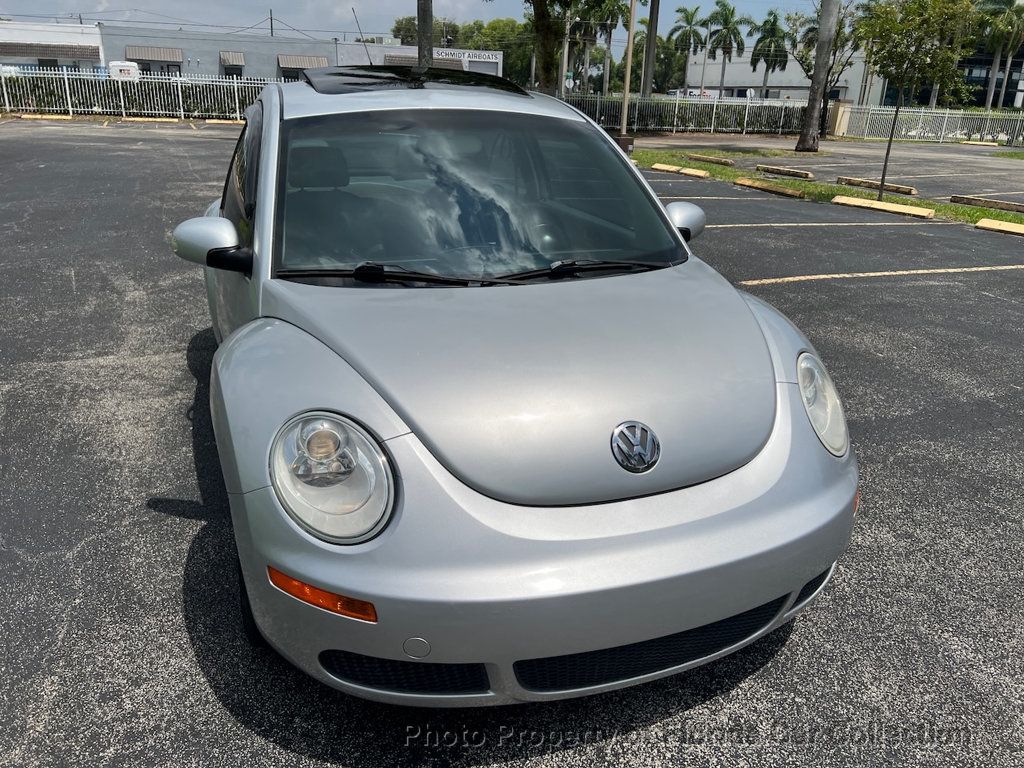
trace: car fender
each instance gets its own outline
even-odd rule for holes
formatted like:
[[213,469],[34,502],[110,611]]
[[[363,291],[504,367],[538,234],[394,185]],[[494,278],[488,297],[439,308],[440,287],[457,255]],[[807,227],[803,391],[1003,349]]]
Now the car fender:
[[336,412],[357,421],[381,442],[409,433],[409,429],[377,392],[358,373],[333,351],[298,327],[277,319],[259,318],[240,328],[228,337],[214,355],[210,383],[210,410],[226,487],[229,493],[244,493],[270,485],[269,456],[271,444],[281,426],[291,418],[305,411],[320,410]]
[[796,364],[798,356],[806,350],[817,356],[817,352],[805,336],[789,319],[773,306],[762,300],[744,292],[739,291],[751,310],[761,329],[767,343],[778,383],[798,383]]

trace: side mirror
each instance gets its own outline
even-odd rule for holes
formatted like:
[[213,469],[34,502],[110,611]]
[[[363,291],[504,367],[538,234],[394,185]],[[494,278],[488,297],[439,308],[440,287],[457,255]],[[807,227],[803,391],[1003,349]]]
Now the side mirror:
[[667,204],[666,210],[674,226],[680,231],[687,242],[691,241],[699,235],[704,230],[706,222],[705,212],[698,206],[688,202],[677,201]]
[[175,254],[184,260],[213,268],[239,272],[250,275],[252,271],[252,253],[250,249],[240,247],[238,235],[234,225],[226,219],[218,217],[198,217],[186,220],[177,226],[172,234],[172,248]]

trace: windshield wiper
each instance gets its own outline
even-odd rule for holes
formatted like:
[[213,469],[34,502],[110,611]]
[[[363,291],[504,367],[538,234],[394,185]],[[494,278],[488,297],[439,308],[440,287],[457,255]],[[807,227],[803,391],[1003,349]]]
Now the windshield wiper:
[[288,279],[293,278],[347,277],[360,282],[373,283],[396,282],[417,282],[444,285],[470,286],[475,285],[513,285],[516,281],[502,277],[489,278],[464,277],[411,270],[401,266],[367,261],[359,263],[355,267],[346,269],[326,268],[280,269],[276,271],[275,277]]
[[538,278],[555,279],[587,272],[610,271],[637,272],[650,271],[676,265],[682,262],[660,262],[617,260],[584,260],[565,260],[555,261],[546,267],[499,275],[497,279],[506,279],[520,281]]

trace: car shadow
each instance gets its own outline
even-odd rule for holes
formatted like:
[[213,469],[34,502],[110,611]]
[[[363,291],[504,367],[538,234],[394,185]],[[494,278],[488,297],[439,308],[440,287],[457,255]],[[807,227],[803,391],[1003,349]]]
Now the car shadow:
[[270,649],[251,647],[244,638],[239,611],[235,546],[209,409],[209,375],[216,344],[210,329],[191,338],[187,353],[188,365],[196,381],[194,401],[188,413],[200,502],[152,497],[147,506],[164,514],[204,522],[188,551],[184,569],[182,611],[195,658],[216,698],[246,729],[284,749],[315,760],[360,765],[479,765],[551,754],[586,743],[605,752],[611,762],[630,762],[625,745],[619,755],[619,738],[724,695],[764,666],[781,650],[792,630],[792,622],[731,656],[683,674],[620,691],[568,701],[473,709],[425,709],[390,706],[358,699],[329,688],[303,674]]

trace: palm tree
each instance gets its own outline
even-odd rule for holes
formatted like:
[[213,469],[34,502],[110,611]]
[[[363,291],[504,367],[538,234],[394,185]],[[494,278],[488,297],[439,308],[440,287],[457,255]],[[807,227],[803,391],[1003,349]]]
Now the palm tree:
[[1011,77],[1014,57],[1017,51],[1024,43],[1024,4],[1017,3],[1008,13],[1007,52],[1007,60],[1003,80],[997,105],[1003,108],[1008,83]]
[[764,62],[765,68],[761,96],[767,99],[767,86],[770,73],[778,70],[785,71],[789,59],[787,47],[788,35],[776,10],[769,10],[763,22],[751,25],[748,32],[749,36],[757,36],[752,50],[751,61],[752,68],[755,72],[758,64]]
[[602,20],[606,40],[603,72],[602,95],[607,96],[609,92],[610,84],[612,37],[614,31],[621,22],[627,28],[629,24],[629,0],[605,0],[601,5],[593,10],[593,18]]
[[700,17],[700,7],[696,6],[692,8],[680,7],[676,9],[677,15],[676,23],[669,32],[669,39],[682,57],[682,79],[681,86],[685,89],[687,85],[687,76],[689,57],[691,53],[695,54],[702,49],[705,44],[705,37],[701,31],[703,23]]
[[991,109],[994,97],[996,82],[999,74],[1002,54],[1013,19],[1012,10],[1017,0],[980,0],[977,4],[979,10],[986,16],[986,34],[988,47],[993,52],[993,64],[990,71],[985,108]]
[[716,29],[709,34],[708,43],[711,58],[715,60],[717,51],[722,54],[722,63],[719,92],[719,99],[724,95],[724,87],[726,63],[731,61],[734,52],[742,57],[745,50],[744,34],[741,28],[753,25],[753,20],[747,16],[739,16],[735,8],[726,0],[716,0],[715,9],[707,18],[708,23]]

